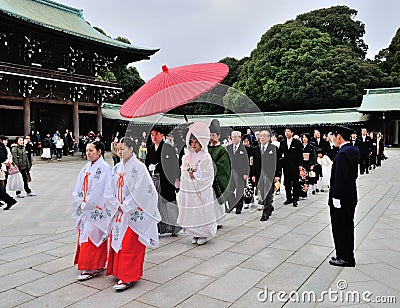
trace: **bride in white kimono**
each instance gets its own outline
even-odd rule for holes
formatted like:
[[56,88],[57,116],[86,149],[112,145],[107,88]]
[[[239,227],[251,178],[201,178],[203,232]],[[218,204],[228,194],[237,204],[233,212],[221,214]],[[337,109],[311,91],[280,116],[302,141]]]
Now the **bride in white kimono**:
[[217,230],[216,199],[212,185],[214,178],[214,172],[211,155],[208,152],[208,145],[210,133],[208,126],[204,123],[200,122],[196,122],[190,127],[186,138],[186,142],[188,150],[182,159],[180,186],[180,190],[178,194],[178,200],[179,214],[177,222],[183,228],[184,232],[192,237],[192,243],[201,245],[206,243],[208,239],[214,237]]
[[73,212],[72,216],[75,221],[75,229],[78,233],[78,242],[74,264],[78,264],[78,269],[83,271],[77,278],[80,282],[94,277],[105,268],[107,257],[107,244],[112,216],[115,215],[105,206],[104,199],[104,190],[111,171],[111,166],[105,162],[102,156],[104,152],[104,145],[99,142],[88,143],[86,150],[86,154],[89,161],[80,172],[72,193],[72,204]]
[[122,160],[113,167],[110,178],[105,190],[105,200],[107,207],[116,213],[112,224],[111,241],[111,248],[109,254],[106,275],[112,275],[118,277],[119,280],[113,288],[117,290],[124,290],[132,286],[134,281],[139,280],[143,273],[143,268],[146,246],[151,247],[157,247],[159,244],[158,229],[157,225],[161,218],[158,208],[158,195],[152,180],[145,165],[137,159],[133,152],[134,148],[134,141],[128,137],[124,137],[117,145],[117,153]]

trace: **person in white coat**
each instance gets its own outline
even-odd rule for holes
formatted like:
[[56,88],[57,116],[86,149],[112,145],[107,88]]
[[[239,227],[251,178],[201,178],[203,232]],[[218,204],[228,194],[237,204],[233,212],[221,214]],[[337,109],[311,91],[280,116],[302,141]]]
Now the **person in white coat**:
[[201,245],[206,243],[208,239],[215,236],[217,229],[217,223],[216,204],[217,200],[213,189],[214,173],[212,159],[207,149],[210,133],[210,131],[207,124],[200,122],[196,122],[190,127],[186,137],[186,142],[188,150],[182,159],[180,186],[178,197],[179,216],[177,222],[183,228],[184,232],[192,237],[192,243]]
[[153,247],[157,247],[159,243],[158,230],[157,224],[162,219],[158,209],[158,194],[151,178],[148,172],[145,164],[138,160],[134,152],[135,142],[129,137],[124,137],[117,145],[117,154],[122,160],[113,167],[105,191],[105,200],[107,208],[110,208],[114,215],[110,239],[111,243],[108,259],[106,275],[111,275],[116,276],[119,280],[113,287],[115,290],[122,291],[132,286],[134,282],[139,280],[143,273],[143,266],[145,255],[146,246]]
[[74,262],[82,272],[77,278],[80,281],[91,279],[96,276],[105,269],[107,257],[107,245],[110,227],[113,215],[110,209],[106,208],[104,200],[104,191],[106,184],[111,172],[111,166],[105,162],[102,156],[104,152],[104,145],[99,142],[91,142],[86,147],[86,154],[89,161],[80,172],[72,193],[72,206],[73,212],[72,216],[75,221],[75,229],[78,233],[78,243]]

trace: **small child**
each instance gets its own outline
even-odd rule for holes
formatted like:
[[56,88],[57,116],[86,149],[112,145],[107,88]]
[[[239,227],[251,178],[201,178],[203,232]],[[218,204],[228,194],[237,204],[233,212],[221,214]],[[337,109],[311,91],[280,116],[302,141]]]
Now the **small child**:
[[317,185],[320,191],[324,193],[324,188],[328,188],[330,183],[332,163],[333,165],[333,163],[329,157],[323,153],[323,150],[319,148],[318,150],[317,148],[317,162],[322,168],[322,173],[319,178],[318,184]]
[[142,141],[138,151],[138,157],[141,162],[145,163],[146,158],[147,154],[147,150],[145,141]]

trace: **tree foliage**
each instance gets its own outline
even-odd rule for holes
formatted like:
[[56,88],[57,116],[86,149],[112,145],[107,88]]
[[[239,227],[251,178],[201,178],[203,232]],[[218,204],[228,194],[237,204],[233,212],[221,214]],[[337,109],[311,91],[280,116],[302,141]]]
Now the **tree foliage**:
[[120,67],[112,70],[116,78],[117,82],[122,86],[123,92],[114,97],[113,103],[122,104],[138,89],[145,83],[143,79],[140,76],[136,68],[134,67]]
[[365,57],[368,47],[365,43],[362,38],[365,33],[365,25],[360,21],[352,20],[357,15],[357,11],[346,6],[339,6],[341,5],[317,10],[297,16],[296,20],[307,27],[319,29],[321,32],[329,34],[333,46],[344,45],[349,47],[363,58]]
[[[365,88],[380,87],[390,84],[390,78],[378,65],[364,59],[367,48],[362,38],[365,32],[363,23],[352,19],[358,12],[345,6],[336,6],[330,8],[313,11],[299,16],[295,19],[282,24],[275,25],[262,36],[257,48],[252,51],[250,56],[237,71],[239,72],[237,79],[233,86],[244,93],[264,111],[352,107],[360,105]],[[241,100],[235,97],[236,93],[227,93],[224,101],[227,108],[237,106]]]
[[129,39],[119,36],[116,38],[114,39],[116,40],[127,44],[131,44],[131,41],[130,43]]
[[384,71],[390,76],[390,81],[392,86],[400,86],[400,27],[397,31],[388,48],[382,49],[375,58],[375,63]]

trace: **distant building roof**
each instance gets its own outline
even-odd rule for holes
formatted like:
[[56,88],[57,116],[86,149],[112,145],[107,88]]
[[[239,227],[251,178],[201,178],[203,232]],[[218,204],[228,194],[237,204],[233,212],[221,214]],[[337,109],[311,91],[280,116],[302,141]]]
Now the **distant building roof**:
[[359,112],[372,112],[395,111],[400,111],[400,87],[394,87],[390,88],[366,89],[367,93],[363,97],[362,103],[359,109],[358,108]]
[[74,8],[49,0],[0,0],[0,12],[22,21],[34,24],[53,30],[79,37],[89,40],[130,51],[149,53],[149,55],[153,54],[159,49],[153,49],[131,45],[118,41],[100,33],[89,24],[83,17],[83,10]]
[[[222,126],[228,126],[232,127],[237,126],[264,126],[266,125],[275,127],[288,125],[295,126],[321,125],[332,124],[348,124],[368,121],[368,115],[363,115],[358,112],[358,108],[340,108],[338,109],[304,110],[300,111],[269,112],[257,113],[225,114],[205,115],[187,115],[190,122],[196,121],[209,122],[215,118],[219,120]],[[103,104],[103,115],[105,118],[141,124],[153,124],[174,125],[183,124],[184,120],[182,115],[170,114],[157,115],[135,119],[128,119],[121,116],[119,112],[121,105],[109,104]]]

